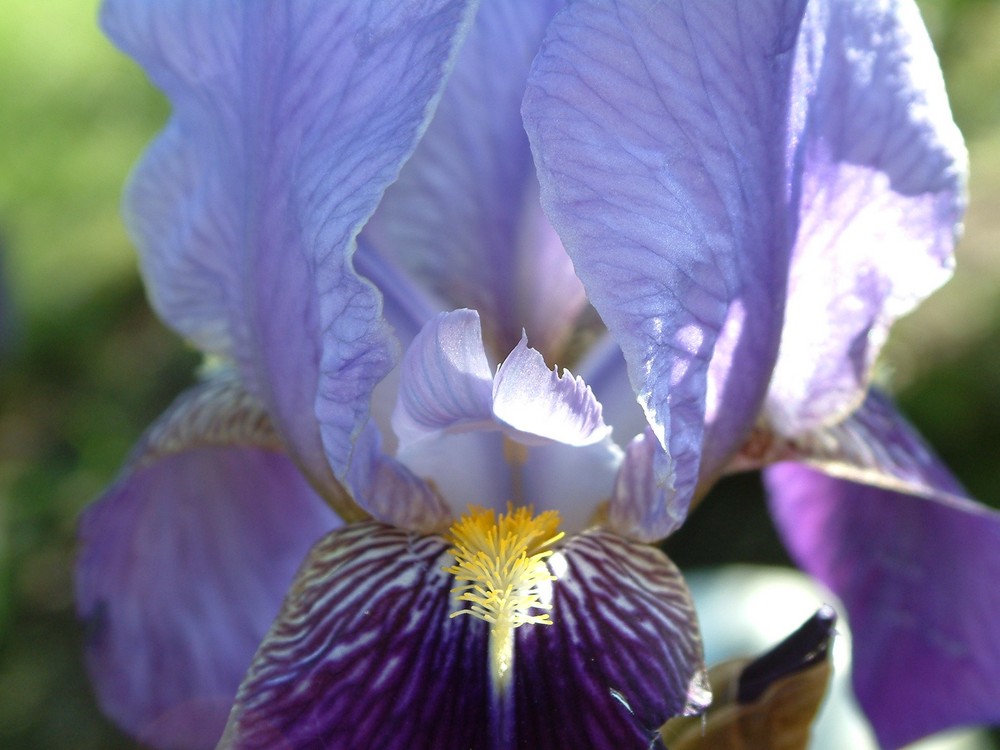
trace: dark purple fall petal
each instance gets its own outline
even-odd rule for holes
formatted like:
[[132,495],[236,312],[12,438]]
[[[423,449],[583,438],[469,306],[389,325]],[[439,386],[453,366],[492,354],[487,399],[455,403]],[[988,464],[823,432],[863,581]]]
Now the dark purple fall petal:
[[516,748],[647,749],[666,718],[703,709],[709,698],[694,610],[679,573],[659,551],[622,540],[605,532],[589,532],[574,538],[549,560],[559,579],[554,585],[553,626],[527,625],[516,630],[514,702],[514,734],[495,746],[500,711],[493,702],[487,666],[488,624],[470,616],[448,617],[457,606],[449,592],[455,581],[441,569],[453,561],[441,537],[420,536],[374,523],[360,523],[336,531],[314,548],[244,682],[220,748],[334,749],[365,747],[441,750],[512,750]]
[[966,151],[950,112],[938,60],[914,2],[843,2],[813,0],[805,16],[797,56],[792,106],[803,127],[795,168],[802,182],[798,234],[793,254],[781,347],[766,405],[769,420],[785,435],[814,430],[848,414],[860,400],[889,327],[950,277],[953,264],[952,251],[965,205]]
[[176,0],[152,3],[133,0],[106,0],[101,20],[111,39],[138,61],[171,101],[174,115],[135,173],[126,202],[129,227],[139,249],[151,300],[161,316],[196,345],[237,361],[244,382],[262,400],[301,465],[321,487],[345,472],[354,438],[366,419],[372,388],[389,370],[395,352],[381,318],[378,291],[355,274],[351,262],[356,236],[421,135],[470,20],[469,0],[439,0],[418,4],[391,0],[360,3]]
[[434,118],[420,144],[365,229],[364,236],[386,261],[405,269],[414,286],[433,292],[441,309],[474,308],[482,314],[485,340],[490,356],[500,359],[515,346],[524,327],[534,346],[554,359],[557,347],[572,330],[571,323],[586,303],[582,288],[555,233],[541,211],[533,163],[519,113],[528,70],[549,19],[563,4],[562,0],[513,0],[482,3]]
[[372,747],[381,750],[464,750],[487,747],[489,685],[487,673],[487,624],[468,616],[449,618],[456,607],[449,592],[454,579],[441,568],[454,563],[441,537],[422,536],[368,521],[335,531],[314,548],[294,584],[279,617],[258,652],[242,686],[221,747],[274,750],[349,750]]
[[81,517],[76,578],[77,609],[87,628],[86,662],[103,709],[129,733],[158,748],[210,749],[219,740],[239,683],[311,544],[338,521],[308,485],[291,461],[281,453],[254,447],[199,447],[134,465]]
[[924,499],[830,477],[798,464],[784,462],[765,471],[772,512],[785,543],[800,566],[823,582],[844,601],[853,635],[853,680],[856,694],[884,748],[896,748],[924,736],[956,725],[1000,722],[1000,633],[997,623],[1000,601],[1000,514],[968,500],[942,494],[938,499]]
[[555,576],[552,625],[519,628],[516,642],[515,703],[518,746],[540,750],[606,750],[643,750],[658,746],[659,727],[674,715],[699,713],[707,707],[710,698],[696,617],[689,593],[678,570],[661,552],[651,547],[630,542],[610,533],[593,530],[571,538],[548,562]]
[[715,415],[702,458],[714,472],[737,447],[757,415],[777,352],[788,260],[795,227],[785,169],[789,135],[788,97],[795,41],[804,2],[669,2],[577,1],[553,20],[532,70],[522,111],[538,169],[543,205],[566,246],[594,306],[623,349],[631,381],[671,465],[659,467],[660,480],[682,495],[693,493],[702,452],[709,362],[723,326],[739,373],[715,385]]

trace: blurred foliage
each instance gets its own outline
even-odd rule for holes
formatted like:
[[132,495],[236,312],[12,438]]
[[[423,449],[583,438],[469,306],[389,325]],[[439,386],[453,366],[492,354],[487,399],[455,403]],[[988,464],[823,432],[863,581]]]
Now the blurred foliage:
[[[7,748],[134,748],[99,714],[82,666],[82,636],[73,615],[72,578],[75,518],[111,479],[139,433],[189,381],[197,357],[157,321],[147,307],[118,211],[119,195],[129,168],[166,116],[166,105],[133,64],[114,50],[96,29],[96,0],[5,0],[0,42],[0,279],[7,286],[0,295],[0,746]],[[978,498],[995,502],[1000,496],[1000,258],[995,251],[1000,232],[1000,144],[1000,4],[990,0],[926,0],[921,4],[942,57],[957,119],[968,138],[973,162],[972,204],[956,282],[903,325],[891,343],[888,355],[905,409]],[[731,561],[780,563],[786,560],[765,513],[756,477],[737,477],[727,481],[671,543],[671,551],[682,565]]]

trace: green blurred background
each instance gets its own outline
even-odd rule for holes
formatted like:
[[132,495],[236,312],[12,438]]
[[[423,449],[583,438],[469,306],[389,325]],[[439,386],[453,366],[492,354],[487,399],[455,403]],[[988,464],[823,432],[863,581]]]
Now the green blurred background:
[[[95,27],[97,0],[4,0],[0,30],[0,275],[6,287],[0,298],[0,748],[135,748],[99,715],[81,664],[82,636],[73,616],[72,571],[75,517],[111,478],[137,436],[190,380],[198,358],[149,313],[137,275],[135,257],[119,220],[119,195],[128,170],[167,114],[166,105],[133,64],[110,46]],[[920,3],[943,62],[957,120],[968,141],[972,161],[971,206],[954,281],[896,329],[885,357],[887,371],[906,411],[976,496],[996,506],[1000,496],[1000,180],[1000,4],[994,0],[926,0]],[[785,563],[761,503],[756,478],[730,479],[712,501],[704,504],[670,547],[682,567],[728,561]]]

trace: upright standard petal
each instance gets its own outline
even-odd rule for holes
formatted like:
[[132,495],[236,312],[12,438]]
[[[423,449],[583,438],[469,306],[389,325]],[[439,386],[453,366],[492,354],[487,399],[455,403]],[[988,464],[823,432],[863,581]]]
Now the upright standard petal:
[[522,112],[538,168],[544,206],[574,262],[589,297],[622,347],[634,388],[658,439],[673,463],[659,471],[659,481],[689,495],[696,481],[702,449],[708,367],[719,332],[728,318],[741,322],[734,345],[744,366],[719,388],[721,405],[706,460],[719,464],[739,443],[757,414],[777,351],[788,256],[794,234],[784,164],[789,131],[787,105],[795,41],[804,3],[649,2],[576,2],[553,20],[530,76]]
[[279,609],[283,595],[312,543],[337,523],[335,516],[310,488],[292,462],[282,454],[263,412],[232,385],[214,382],[187,392],[149,432],[120,479],[81,517],[76,580],[77,610],[87,626],[87,664],[103,709],[129,733],[158,748],[211,748],[218,741],[240,682],[259,643]]
[[484,320],[486,345],[494,357],[501,357],[515,345],[524,327],[535,345],[552,358],[587,300],[566,253],[542,212],[532,158],[519,113],[528,71],[547,24],[564,0],[515,0],[483,3],[427,133],[365,229],[365,235],[382,257],[406,270],[416,285],[433,291],[442,309],[467,307],[479,310]]
[[854,638],[853,679],[856,694],[884,748],[896,748],[929,734],[957,725],[1000,722],[1000,587],[1000,514],[967,500],[946,496],[930,501],[830,477],[789,462],[765,471],[772,512],[784,540],[796,562],[827,585],[845,604]]
[[166,320],[202,347],[235,358],[247,385],[262,398],[296,456],[320,487],[346,471],[352,439],[365,423],[371,389],[389,369],[394,352],[382,324],[379,293],[353,271],[355,237],[422,134],[469,21],[472,0],[436,0],[424,4],[392,2],[333,4],[316,0],[295,3],[183,0],[150,3],[137,0],[107,0],[101,19],[113,40],[141,63],[174,104],[173,117],[136,172],[127,199],[127,212],[155,307]]
[[874,361],[892,324],[950,277],[953,246],[965,204],[966,151],[952,118],[935,54],[915,4],[910,0],[874,0],[870,2],[833,2],[826,0],[809,3],[797,54],[792,102],[803,131],[792,167],[802,184],[798,235],[793,254],[782,346],[767,400],[768,419],[786,436],[815,429],[845,416],[862,398]]

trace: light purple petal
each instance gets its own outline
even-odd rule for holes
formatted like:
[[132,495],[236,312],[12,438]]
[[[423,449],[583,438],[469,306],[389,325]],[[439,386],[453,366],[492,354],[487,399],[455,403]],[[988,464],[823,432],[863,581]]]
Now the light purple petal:
[[435,487],[450,508],[452,517],[456,518],[465,513],[470,505],[492,508],[502,512],[507,504],[518,497],[514,479],[515,473],[505,450],[506,436],[498,430],[483,431],[478,430],[451,434],[445,433],[402,446],[396,458],[416,475]]
[[568,533],[581,531],[595,525],[601,510],[612,494],[618,469],[622,461],[622,449],[609,438],[581,448],[557,443],[535,446],[528,449],[526,458],[519,467],[521,481],[517,485],[523,496],[514,501],[533,506],[536,512],[556,509],[560,515],[560,527]]
[[382,296],[384,318],[391,326],[404,351],[424,325],[442,310],[428,290],[419,287],[396,265],[386,260],[366,241],[363,233],[358,239],[358,250],[353,259],[357,272],[375,284]]
[[488,746],[487,626],[471,617],[449,618],[455,604],[449,592],[454,580],[442,568],[454,562],[442,537],[424,537],[375,523],[358,523],[333,532],[313,549],[272,629],[262,645],[243,684],[220,748],[258,748],[270,750],[293,750],[299,748],[379,748],[383,750],[463,750]]
[[146,435],[133,460],[116,483],[81,516],[76,581],[77,613],[88,623],[87,663],[103,709],[128,732],[157,747],[211,748],[219,738],[237,688],[259,642],[277,612],[291,578],[314,540],[338,523],[336,518],[274,442],[275,435],[259,408],[251,408],[214,382],[187,392]]
[[494,357],[503,357],[517,342],[523,327],[527,329],[535,346],[552,355],[585,303],[582,288],[560,243],[540,209],[532,159],[519,114],[527,72],[549,19],[563,4],[562,0],[518,0],[483,3],[458,60],[437,112],[423,140],[365,230],[366,237],[385,259],[405,269],[418,286],[432,290],[444,309],[467,307],[479,310],[484,321],[486,343]]
[[883,747],[894,748],[954,725],[1000,722],[1000,586],[1000,514],[972,502],[945,497],[935,502],[829,477],[790,462],[766,470],[772,513],[795,561],[829,587],[845,604],[854,638],[854,687]]
[[610,436],[611,429],[603,422],[601,405],[585,382],[567,371],[560,375],[557,370],[548,368],[541,354],[536,350],[528,347],[526,334],[501,365],[493,382],[493,414],[500,423],[522,434],[573,446],[593,445]]
[[173,104],[173,115],[163,135],[152,146],[133,178],[126,209],[155,307],[164,319],[200,346],[235,359],[249,388],[262,398],[299,461],[321,487],[333,483],[328,462],[339,477],[346,470],[352,439],[364,424],[372,387],[389,369],[394,351],[382,324],[378,293],[354,273],[351,262],[355,237],[420,137],[469,21],[469,0],[441,0],[420,5],[383,2],[352,4],[170,0],[154,3],[131,0],[106,0],[101,20],[116,44],[139,61]]
[[123,476],[81,519],[76,581],[78,613],[87,623],[87,664],[103,710],[132,735],[158,747],[211,748],[219,738],[240,681],[299,564],[315,539],[338,522],[285,455],[249,448],[203,448],[169,457]]
[[965,206],[966,151],[950,112],[937,59],[915,4],[911,1],[833,2],[810,2],[798,51],[794,93],[796,112],[804,128],[797,156],[802,190],[798,236],[793,255],[781,351],[768,397],[768,414],[781,432],[809,431],[845,414],[857,404],[890,326],[951,276],[953,244]]
[[591,387],[602,407],[602,414],[606,422],[612,426],[614,439],[619,445],[626,446],[631,439],[645,430],[647,422],[628,378],[627,367],[620,348],[612,336],[606,333],[588,349],[584,357],[577,366],[578,373]]
[[492,421],[492,376],[483,346],[479,315],[470,309],[440,314],[425,326],[413,341],[401,364],[399,395],[392,421],[393,428],[402,446],[434,435],[450,428],[473,428]]
[[717,335],[733,309],[742,311],[738,347],[742,368],[719,389],[723,403],[712,441],[712,459],[719,462],[736,448],[757,414],[777,348],[788,259],[794,228],[786,206],[790,198],[786,181],[787,101],[793,49],[803,3],[612,2],[578,1],[553,21],[531,74],[522,112],[539,171],[543,206],[567,247],[590,299],[623,349],[631,381],[657,437],[674,463],[658,472],[681,494],[693,492],[702,444],[707,370]]
[[640,750],[659,746],[659,726],[675,715],[701,713],[710,699],[697,620],[687,587],[675,566],[657,549],[629,542],[605,531],[592,531],[574,537],[549,559],[549,567],[558,578],[553,585],[552,626],[520,627],[516,633],[515,706],[520,747],[548,750],[567,748],[613,748]]
[[348,476],[353,495],[361,506],[376,519],[402,529],[425,532],[439,532],[448,527],[452,516],[451,510],[435,489],[419,478],[407,467],[384,452],[377,427],[370,421],[357,441]]
[[627,538],[643,542],[655,542],[666,538],[685,521],[692,496],[678,494],[660,482],[655,470],[658,454],[662,453],[662,449],[649,427],[645,432],[635,437],[628,446],[615,481],[614,489],[608,508],[608,528]]
[[944,467],[924,440],[900,414],[886,395],[873,389],[867,395],[863,404],[843,422],[793,437],[782,437],[765,425],[759,425],[730,465],[730,471],[751,470],[782,461],[795,461],[807,463],[829,475],[894,491],[935,499],[951,498],[962,502],[966,496],[965,491]]

